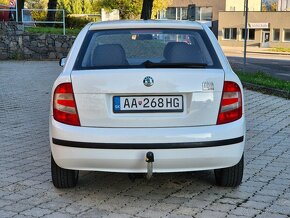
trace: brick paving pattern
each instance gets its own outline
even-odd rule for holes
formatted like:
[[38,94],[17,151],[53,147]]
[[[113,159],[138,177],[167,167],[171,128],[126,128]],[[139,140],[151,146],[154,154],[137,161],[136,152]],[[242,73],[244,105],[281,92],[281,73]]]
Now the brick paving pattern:
[[81,172],[79,185],[75,189],[59,190],[54,188],[51,181],[50,168],[50,155],[48,135],[48,116],[50,93],[51,86],[61,69],[56,62],[12,62],[0,62],[0,182],[0,217],[131,217],[227,217],[231,218],[246,217],[290,217],[290,101],[281,98],[266,95],[251,91],[245,90],[245,101],[247,120],[247,140],[245,154],[245,173],[242,185],[236,189],[218,187],[214,185],[214,176],[212,171],[166,174],[155,174],[153,179],[149,183],[144,179],[137,179],[132,183],[126,174],[90,172]]

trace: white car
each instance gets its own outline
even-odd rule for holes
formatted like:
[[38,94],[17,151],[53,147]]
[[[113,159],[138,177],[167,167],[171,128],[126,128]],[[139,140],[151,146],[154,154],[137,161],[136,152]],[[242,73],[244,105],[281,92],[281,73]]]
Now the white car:
[[79,170],[127,173],[145,173],[149,179],[154,173],[179,172],[206,170],[214,170],[217,185],[235,187],[241,183],[243,174],[243,157],[245,141],[245,121],[242,84],[237,76],[232,70],[215,37],[207,26],[191,21],[115,21],[107,22],[91,23],[84,27],[76,39],[67,58],[63,71],[55,81],[52,92],[50,120],[50,133],[52,181],[55,187],[62,188],[74,187],[77,183]]

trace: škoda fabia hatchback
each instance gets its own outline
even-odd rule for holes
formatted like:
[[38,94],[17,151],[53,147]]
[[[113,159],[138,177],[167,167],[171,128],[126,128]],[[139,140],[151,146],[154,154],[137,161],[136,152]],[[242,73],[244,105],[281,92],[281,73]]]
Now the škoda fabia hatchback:
[[77,184],[79,170],[130,173],[145,173],[149,179],[154,173],[179,172],[205,170],[214,170],[217,184],[223,186],[236,186],[240,184],[243,176],[243,156],[245,140],[245,120],[243,102],[243,89],[240,81],[231,68],[211,30],[207,27],[198,23],[189,21],[116,21],[110,22],[90,23],[82,30],[76,39],[67,58],[63,71],[56,80],[53,87],[52,95],[50,121],[51,167],[53,184],[59,188],[73,187]]

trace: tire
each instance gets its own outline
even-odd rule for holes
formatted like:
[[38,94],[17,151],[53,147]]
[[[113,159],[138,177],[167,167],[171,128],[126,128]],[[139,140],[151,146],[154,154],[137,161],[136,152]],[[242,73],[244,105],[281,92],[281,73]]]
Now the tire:
[[75,170],[64,169],[60,167],[56,164],[52,155],[51,153],[51,169],[52,179],[53,185],[57,188],[71,188],[75,187],[78,181],[78,179],[79,171]]
[[235,165],[231,167],[220,169],[218,169],[214,170],[215,174],[216,183],[218,186],[229,187],[236,187],[240,185],[242,181],[243,176],[244,162],[244,156],[243,154],[239,162]]

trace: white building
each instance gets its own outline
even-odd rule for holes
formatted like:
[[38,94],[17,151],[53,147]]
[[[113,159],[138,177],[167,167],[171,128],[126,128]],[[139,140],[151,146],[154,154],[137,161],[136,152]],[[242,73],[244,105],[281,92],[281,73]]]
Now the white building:
[[278,4],[277,11],[290,11],[290,0],[278,0]]

